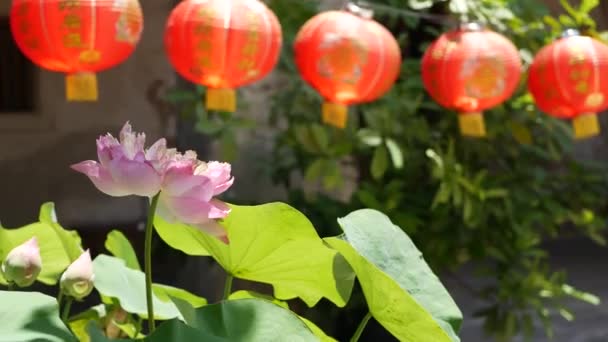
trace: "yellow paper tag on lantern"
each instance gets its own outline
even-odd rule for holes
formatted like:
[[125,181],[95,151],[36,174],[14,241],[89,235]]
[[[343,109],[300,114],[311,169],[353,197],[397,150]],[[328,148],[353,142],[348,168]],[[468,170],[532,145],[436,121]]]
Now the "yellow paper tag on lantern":
[[348,114],[348,108],[346,105],[328,102],[324,102],[322,108],[322,117],[323,123],[342,129],[346,127],[347,118]]
[[206,108],[209,110],[213,110],[225,112],[231,112],[231,113],[236,111],[236,93],[234,89],[226,88],[208,88],[206,91]]
[[78,73],[74,74],[66,75],[66,96],[68,101],[98,101],[98,91],[96,74],[92,73]]
[[588,113],[575,117],[573,120],[573,126],[575,139],[582,139],[589,138],[595,136],[599,134],[600,130],[598,119],[596,113]]
[[481,113],[476,112],[474,113],[464,113],[459,115],[459,124],[461,133],[463,136],[480,137],[485,137],[486,133],[484,121],[483,117]]

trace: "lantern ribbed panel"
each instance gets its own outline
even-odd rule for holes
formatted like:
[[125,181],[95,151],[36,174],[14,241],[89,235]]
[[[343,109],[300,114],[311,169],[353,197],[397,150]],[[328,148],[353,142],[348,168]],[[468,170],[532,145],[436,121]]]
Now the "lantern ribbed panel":
[[165,47],[169,60],[179,74],[191,82],[213,88],[236,88],[260,80],[272,71],[278,60],[282,42],[281,28],[277,18],[262,2],[255,0],[185,0],[175,7],[168,20],[165,33]]
[[296,64],[303,79],[319,92],[327,101],[339,104],[347,105],[374,101],[386,93],[392,86],[400,73],[401,57],[399,46],[392,34],[381,25],[371,19],[366,19],[345,11],[328,11],[317,15],[309,20],[300,30],[294,43]]
[[562,118],[574,118],[581,114],[596,113],[608,109],[608,46],[590,37],[580,36],[572,36],[559,39],[541,49],[535,57],[529,71],[528,88],[540,110],[555,117]]
[[521,63],[517,48],[505,37],[492,31],[485,29],[474,31],[459,29],[443,34],[429,46],[422,59],[422,78],[424,86],[432,98],[442,106],[463,113],[477,113],[500,104],[512,96],[518,85],[521,75]]
[[127,59],[133,52],[143,30],[143,19],[140,3],[136,0],[13,0],[10,16],[12,34],[18,46],[27,57],[40,67],[53,71],[66,73],[97,72],[113,67]]

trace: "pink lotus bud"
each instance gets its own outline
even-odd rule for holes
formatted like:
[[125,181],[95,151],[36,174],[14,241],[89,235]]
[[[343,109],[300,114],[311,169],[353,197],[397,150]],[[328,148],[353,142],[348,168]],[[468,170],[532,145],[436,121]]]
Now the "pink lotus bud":
[[234,180],[230,173],[231,169],[231,164],[215,162],[204,163],[198,160],[194,152],[188,151],[183,155],[178,153],[174,155],[167,168],[160,195],[157,213],[169,222],[180,222],[195,226],[208,233],[226,241],[226,231],[214,220],[225,218],[231,210],[224,202],[212,198],[226,190],[233,184]]
[[83,254],[68,267],[61,277],[60,284],[62,291],[66,294],[79,300],[89,295],[94,287],[93,282],[94,281],[93,266],[89,250],[86,250]]
[[18,246],[9,252],[4,261],[1,268],[4,278],[10,283],[14,283],[20,287],[26,287],[32,285],[38,277],[42,267],[42,262],[39,248],[36,237],[33,238]]
[[101,191],[111,196],[118,197],[133,195],[152,197],[159,192],[165,169],[172,153],[166,149],[166,139],[160,139],[148,149],[144,150],[145,140],[145,134],[132,132],[131,126],[127,121],[120,133],[120,141],[109,134],[100,137],[97,141],[97,150],[99,162],[89,160],[70,166],[75,170],[88,176],[95,186]]

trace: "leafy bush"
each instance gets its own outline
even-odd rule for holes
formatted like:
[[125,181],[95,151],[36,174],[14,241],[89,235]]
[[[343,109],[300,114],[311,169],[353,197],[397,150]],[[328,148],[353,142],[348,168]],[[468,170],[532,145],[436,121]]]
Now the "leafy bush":
[[[538,0],[454,0],[450,1],[410,0],[405,8],[401,0],[375,0],[376,18],[390,29],[401,43],[405,57],[401,77],[391,92],[377,102],[352,108],[348,126],[344,131],[320,125],[320,97],[300,79],[294,66],[291,45],[298,28],[317,11],[315,1],[268,1],[283,25],[286,44],[280,67],[284,81],[273,97],[268,118],[278,128],[271,166],[274,181],[288,189],[290,203],[308,215],[325,236],[338,233],[334,218],[357,208],[368,207],[384,212],[416,241],[434,270],[453,271],[469,261],[481,262],[482,276],[496,280],[486,287],[474,290],[488,304],[480,309],[488,333],[507,339],[521,332],[531,333],[534,318],[542,320],[551,336],[550,312],[556,311],[569,320],[572,314],[563,305],[564,298],[573,297],[596,304],[598,299],[568,286],[564,272],[551,271],[547,265],[547,255],[540,244],[546,239],[581,233],[603,245],[606,213],[603,203],[608,191],[606,164],[574,158],[571,130],[566,122],[554,119],[538,111],[526,89],[524,76],[518,91],[508,102],[485,113],[488,139],[476,140],[460,137],[456,115],[438,106],[426,94],[421,84],[420,58],[427,44],[447,28],[440,25],[465,20],[478,20],[509,37],[516,44],[526,67],[540,48],[560,35],[563,29],[573,27],[600,39],[606,35],[597,31],[589,13],[600,3],[596,0],[581,1],[578,7],[561,0],[566,13],[554,18]],[[334,196],[335,189],[354,188],[346,199]],[[236,131],[227,124],[222,130],[222,136],[234,136]],[[198,120],[198,127],[209,127],[209,120]],[[319,185],[323,190],[311,193],[309,185]],[[293,175],[300,175],[305,181],[305,186]]]

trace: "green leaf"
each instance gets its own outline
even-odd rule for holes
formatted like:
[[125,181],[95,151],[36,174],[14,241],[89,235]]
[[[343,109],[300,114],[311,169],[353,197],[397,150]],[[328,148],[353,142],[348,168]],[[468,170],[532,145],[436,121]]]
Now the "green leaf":
[[329,336],[321,329],[315,324],[311,321],[303,317],[299,316],[298,316],[306,325],[318,339],[322,342],[338,342],[337,340]]
[[[173,319],[163,323],[149,336],[143,339],[144,342],[189,342],[193,341],[216,342],[226,342],[225,339],[218,338],[207,333],[188,326],[177,319]],[[129,342],[133,340],[125,339],[108,339],[96,325],[92,322],[87,326],[87,330],[90,336],[92,342]]]
[[314,136],[312,135],[312,131],[308,129],[307,125],[298,125],[294,127],[295,136],[297,141],[304,150],[308,152],[314,154],[321,153],[324,151],[320,151],[318,145],[316,144]]
[[157,216],[155,220],[156,230],[163,240],[172,247],[190,255],[211,255],[228,273],[238,278],[272,284],[276,298],[286,300],[300,297],[308,306],[314,306],[323,296],[342,308],[350,296],[353,284],[352,271],[344,260],[333,250],[325,245],[310,222],[302,213],[283,203],[271,203],[258,206],[241,206],[231,205],[232,210],[230,214],[222,223],[227,231],[230,243],[227,245],[215,238],[202,232],[198,229],[181,224],[169,224]]
[[433,5],[434,1],[432,0],[408,0],[408,4],[411,9],[419,11],[422,10],[430,8]]
[[106,317],[106,309],[104,304],[100,304],[93,307],[70,318],[69,325],[72,331],[76,336],[80,342],[89,342],[90,340],[89,336],[87,332],[87,327],[89,322],[93,321],[98,322],[102,318]]
[[205,298],[197,296],[187,291],[182,289],[160,284],[152,284],[152,290],[156,297],[163,301],[167,302],[171,302],[171,298],[178,298],[186,301],[195,307],[200,307],[208,304]]
[[250,299],[254,298],[266,300],[271,302],[286,309],[289,309],[289,306],[287,302],[277,299],[271,296],[258,293],[253,291],[245,290],[240,290],[230,294],[228,298],[230,300],[246,299]]
[[239,151],[237,139],[235,133],[231,130],[225,130],[221,135],[221,154],[222,160],[230,162],[235,160],[238,156],[238,149]]
[[400,169],[403,168],[403,154],[399,145],[392,139],[387,139],[386,142],[386,146],[391,157],[393,164],[396,169]]
[[310,329],[292,312],[268,301],[260,299],[243,299],[226,301],[196,309],[185,302],[178,300],[174,301],[188,325],[205,332],[224,341],[245,341],[249,342],[284,341],[319,341]]
[[372,159],[371,166],[371,173],[374,179],[378,179],[382,178],[388,167],[388,154],[387,150],[385,146],[381,145],[375,149]]
[[[251,291],[241,290],[233,293],[229,296],[229,300],[246,299],[254,298],[266,300],[271,302],[286,309],[289,309],[288,303],[284,301],[279,300],[273,297],[265,295]],[[312,322],[304,317],[298,315],[298,318],[302,320],[315,335],[323,342],[337,342],[336,340],[329,336],[325,334],[325,332]]]
[[136,325],[134,322],[122,323],[122,324],[115,322],[112,323],[117,327],[130,338],[133,339],[140,339],[146,336],[142,334],[138,331],[140,330]]
[[326,163],[326,159],[317,159],[311,164],[310,164],[306,170],[305,175],[305,180],[311,182],[318,180],[322,174]]
[[313,138],[317,146],[319,151],[326,151],[328,150],[329,142],[329,135],[328,137],[327,131],[325,127],[319,124],[312,124],[310,127],[311,135]]
[[36,292],[20,292],[0,291],[0,315],[3,319],[0,325],[0,338],[5,341],[27,341],[64,342],[77,341],[64,324],[59,317],[57,301],[55,298]]
[[339,162],[335,160],[328,160],[325,164],[323,182],[323,186],[327,189],[334,189],[342,183],[343,179],[341,174],[341,170]]
[[[18,229],[10,229],[0,228],[0,261],[4,259],[9,252],[14,248],[35,236],[37,238],[40,249],[43,268],[37,280],[48,285],[54,285],[63,272],[82,252],[80,245],[80,238],[76,232],[64,230],[57,222],[52,203],[46,203],[41,207],[40,214],[40,222],[31,224]],[[0,271],[0,284],[6,284],[6,281]]]
[[180,104],[189,102],[200,101],[199,95],[195,92],[191,90],[187,89],[170,89],[164,96],[165,100],[171,103],[176,104]]
[[[102,254],[97,256],[93,262],[93,267],[95,275],[94,285],[98,292],[104,296],[117,299],[124,310],[130,313],[136,314],[143,318],[147,318],[147,309],[145,289],[145,276],[143,272],[128,268],[123,260]],[[174,296],[193,303],[195,305],[203,305],[207,302],[202,298],[198,297],[183,290],[163,285],[153,284],[153,298],[155,318],[161,320],[175,318],[179,318],[179,312],[173,303],[169,300],[169,296]]]
[[447,342],[452,340],[427,311],[406,291],[394,280],[379,268],[364,258],[347,242],[338,238],[325,238],[326,242],[341,253],[348,261],[355,271],[367,302],[370,311],[373,317],[392,334],[400,340],[405,341],[428,342]]
[[53,202],[47,202],[42,205],[39,214],[39,221],[52,227],[61,242],[66,253],[71,261],[75,261],[82,253],[81,241],[80,237],[76,231],[65,230],[58,222]]
[[131,245],[129,241],[123,233],[117,230],[113,230],[107,236],[105,244],[105,248],[112,253],[112,255],[125,261],[127,267],[136,270],[141,270],[141,267],[138,261],[137,256]]
[[579,8],[579,12],[581,13],[588,14],[600,4],[600,0],[582,0],[580,3]]
[[362,143],[368,146],[375,147],[379,146],[382,142],[382,138],[379,133],[376,132],[370,129],[365,128],[358,130],[357,136]]
[[[349,245],[342,241],[333,241],[332,245],[337,244],[339,250],[347,259],[355,271],[366,294],[370,310],[376,319],[396,336],[408,336],[406,329],[395,324],[397,314],[387,309],[385,305],[401,305],[378,296],[390,297],[394,295],[400,297],[411,297],[402,305],[404,309],[413,302],[418,303],[411,309],[426,310],[443,330],[443,334],[438,334],[435,341],[446,340],[441,336],[448,337],[453,341],[459,341],[457,334],[462,322],[462,314],[449,294],[424,260],[422,255],[408,236],[398,227],[394,225],[386,215],[372,209],[362,209],[354,212],[338,220],[344,232]],[[386,290],[395,291],[394,284],[403,290],[401,294],[377,293],[384,290],[381,286],[386,286]],[[376,275],[363,274],[361,272],[372,272]],[[427,339],[413,338],[412,340],[422,341]],[[387,283],[381,285],[380,280]],[[421,319],[426,317],[420,313]],[[365,284],[366,280],[373,283]],[[429,328],[434,325],[429,322]]]

